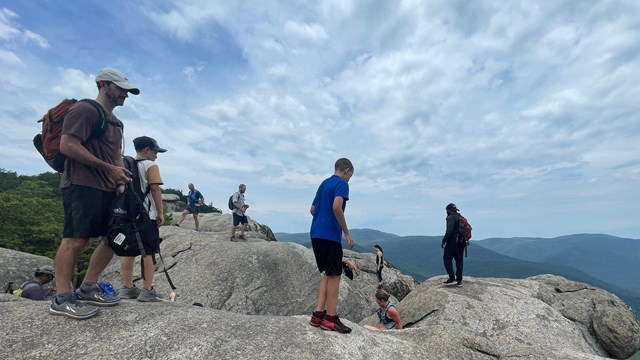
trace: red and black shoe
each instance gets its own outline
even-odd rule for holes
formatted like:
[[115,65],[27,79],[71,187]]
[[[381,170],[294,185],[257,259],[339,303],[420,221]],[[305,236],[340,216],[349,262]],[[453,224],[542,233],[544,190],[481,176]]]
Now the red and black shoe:
[[342,323],[337,315],[335,316],[325,315],[325,316],[320,326],[323,330],[331,331],[335,331],[339,333],[345,333],[345,334],[349,333],[353,330]]
[[324,317],[326,313],[326,311],[314,311],[311,318],[309,322],[310,325],[316,327],[320,327],[322,323]]

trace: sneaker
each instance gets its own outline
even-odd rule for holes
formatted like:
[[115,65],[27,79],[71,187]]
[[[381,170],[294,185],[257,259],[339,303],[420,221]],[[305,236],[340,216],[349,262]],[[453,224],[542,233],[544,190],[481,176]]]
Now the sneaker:
[[137,298],[138,301],[143,302],[158,302],[162,301],[162,300],[156,292],[157,291],[153,288],[150,290],[143,288],[140,292]]
[[240,235],[237,237],[241,240],[245,240],[246,242],[246,239],[244,235]]
[[309,322],[310,325],[316,327],[320,327],[323,321],[324,316],[326,315],[326,311],[320,311],[322,312],[314,311],[311,318]]
[[56,315],[63,315],[71,318],[78,319],[87,319],[93,317],[99,313],[99,308],[96,306],[88,305],[78,300],[76,293],[71,293],[71,298],[62,304],[58,304],[55,296],[52,298],[49,310],[50,313]]
[[447,279],[447,280],[442,283],[446,285],[447,285],[451,284],[455,282],[455,279],[454,278],[451,278]]
[[132,288],[127,288],[127,287],[123,285],[117,293],[120,298],[135,299],[137,298],[141,291],[141,290],[134,285]]
[[462,280],[457,280],[456,285],[458,286],[462,286]]
[[81,287],[75,290],[77,298],[85,303],[98,306],[114,306],[118,305],[120,301],[119,297],[115,296],[110,296],[104,293],[101,288],[96,285],[94,285],[89,293],[82,291]]
[[352,329],[348,327],[342,323],[337,315],[333,316],[325,315],[325,316],[320,326],[322,330],[335,331],[341,333],[346,333],[344,334],[350,333]]
[[231,236],[230,239],[230,241],[235,242],[237,241],[235,237],[236,236]]
[[181,225],[177,223],[172,224],[177,227],[178,227]]

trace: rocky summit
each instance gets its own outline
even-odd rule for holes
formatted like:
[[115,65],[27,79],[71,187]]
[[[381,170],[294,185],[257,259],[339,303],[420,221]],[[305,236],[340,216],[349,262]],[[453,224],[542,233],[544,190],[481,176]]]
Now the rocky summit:
[[[229,242],[230,215],[204,214],[200,233],[190,229],[187,221],[180,227],[166,226],[161,229],[163,258],[177,290],[176,302],[144,303],[124,299],[119,306],[102,309],[98,317],[81,321],[48,314],[48,302],[31,301],[6,294],[0,295],[1,330],[0,335],[0,358],[51,359],[117,358],[136,359],[498,359],[582,359],[627,358],[640,349],[640,323],[633,311],[616,296],[589,285],[550,275],[541,275],[526,279],[466,278],[461,288],[442,285],[443,277],[436,277],[419,284],[389,264],[384,267],[385,286],[398,302],[397,307],[407,328],[380,333],[366,330],[362,325],[376,323],[374,295],[376,288],[374,255],[345,251],[345,257],[354,260],[360,269],[353,281],[343,277],[340,291],[339,316],[354,331],[347,335],[324,331],[308,325],[320,279],[311,250],[296,244],[273,241],[262,225],[253,222],[245,242]],[[44,261],[31,255],[0,249],[2,279],[30,277],[31,266]],[[100,279],[120,286],[119,262],[115,257]],[[158,263],[155,286],[166,298],[171,290]]]

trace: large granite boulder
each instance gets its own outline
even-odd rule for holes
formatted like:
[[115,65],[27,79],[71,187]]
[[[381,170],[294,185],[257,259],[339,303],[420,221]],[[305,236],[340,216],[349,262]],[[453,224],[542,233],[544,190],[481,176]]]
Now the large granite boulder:
[[[37,268],[44,265],[53,266],[53,260],[49,258],[8,249],[4,248],[0,248],[0,292],[4,291],[9,282],[12,282],[19,287],[24,282],[33,278],[34,273]],[[51,282],[43,286],[46,296],[53,294],[55,282]]]
[[[359,268],[360,274],[355,280],[354,285],[361,292],[368,295],[372,300],[377,289],[378,282],[376,272],[376,255],[371,253],[359,253],[348,250],[344,250],[344,259],[349,259],[354,261]],[[384,289],[396,299],[401,300],[412,291],[416,284],[415,280],[410,276],[406,275],[385,260],[385,266],[382,273]]]
[[[545,275],[522,280],[466,277],[462,287],[443,286],[444,277],[433,278],[418,286],[397,305],[402,319],[409,329],[421,328],[445,327],[457,330],[466,337],[480,337],[484,340],[471,345],[479,351],[501,358],[563,358],[563,354],[572,353],[567,358],[581,358],[593,356],[627,358],[640,349],[640,339],[638,331],[640,324],[633,311],[614,295],[587,285],[573,282],[557,276]],[[373,325],[377,323],[377,317],[370,316],[359,323]],[[567,295],[576,298],[574,302]]]
[[[161,245],[162,255],[171,278],[177,288],[177,301],[186,304],[199,303],[206,307],[251,315],[310,315],[314,308],[320,279],[311,250],[293,243],[267,241],[262,234],[251,232],[246,242],[230,242],[227,232],[194,231],[172,226],[161,227],[161,235],[164,240]],[[352,281],[342,276],[338,313],[343,317],[358,321],[369,315],[373,308],[373,293],[362,293],[355,283],[369,280],[365,278],[357,278]],[[121,284],[118,258],[114,258],[103,274],[101,280],[112,282],[118,288]],[[162,273],[157,273],[154,282],[156,289],[162,294],[169,294],[171,290]],[[135,279],[140,279],[140,268],[138,264],[134,268]]]
[[[208,213],[205,214],[199,214],[200,231],[219,233],[220,235],[225,234],[229,237],[232,224],[232,214]],[[271,229],[266,225],[261,224],[253,220],[247,215],[249,225],[247,229],[251,236],[255,236],[268,241],[277,241]],[[195,229],[195,224],[192,215],[187,215],[180,227],[187,229]],[[180,219],[181,213],[172,213],[172,217],[176,223]],[[237,235],[239,232],[239,228],[236,233]]]

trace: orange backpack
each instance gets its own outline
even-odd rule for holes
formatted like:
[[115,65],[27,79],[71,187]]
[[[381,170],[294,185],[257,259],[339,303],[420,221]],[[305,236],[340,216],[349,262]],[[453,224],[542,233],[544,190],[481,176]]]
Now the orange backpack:
[[35,147],[49,165],[55,170],[60,173],[64,172],[64,167],[67,156],[60,152],[60,144],[64,119],[72,106],[79,101],[84,101],[92,105],[98,111],[100,118],[100,124],[94,130],[86,141],[87,142],[103,135],[105,131],[106,117],[104,110],[101,105],[94,100],[88,99],[79,100],[73,99],[65,99],[59,104],[48,111],[38,122],[42,122],[42,131],[34,137],[33,142]]

